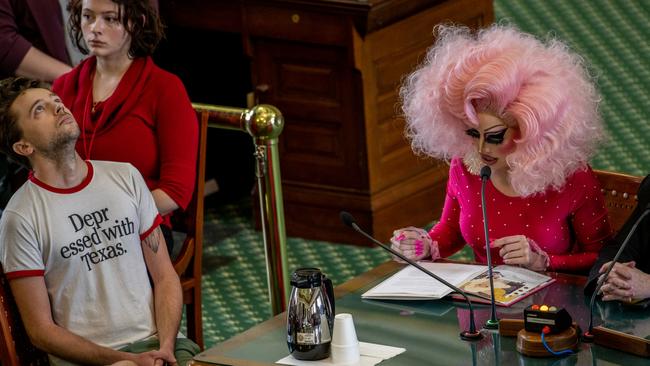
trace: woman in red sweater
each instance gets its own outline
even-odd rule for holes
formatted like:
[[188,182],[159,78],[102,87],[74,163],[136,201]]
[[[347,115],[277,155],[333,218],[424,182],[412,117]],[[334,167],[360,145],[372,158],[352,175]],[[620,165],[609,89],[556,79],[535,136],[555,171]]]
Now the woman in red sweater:
[[489,165],[492,174],[485,188],[490,254],[492,262],[523,266],[533,270],[576,271],[586,272],[594,262],[602,246],[610,241],[612,234],[598,181],[587,162],[604,134],[597,108],[599,99],[594,85],[585,68],[583,59],[558,40],[541,41],[510,26],[494,25],[475,34],[463,27],[441,26],[437,28],[436,43],[430,50],[424,63],[408,77],[401,92],[409,137],[416,152],[451,161],[445,203],[440,221],[428,232],[418,228],[398,229],[391,240],[394,248],[414,259],[435,258],[451,255],[467,244],[473,249],[476,261],[486,262],[487,257],[482,210],[480,170]]
[[198,132],[198,122],[186,91],[178,77],[157,67],[150,57],[164,33],[160,20],[149,0],[73,0],[69,4],[71,32],[80,50],[91,55],[68,73],[55,80],[53,90],[71,110],[80,125],[81,135],[77,143],[77,150],[83,159],[122,161],[132,163],[143,176],[165,221],[162,227],[171,250],[170,213],[178,208],[185,209],[192,196],[196,171]]

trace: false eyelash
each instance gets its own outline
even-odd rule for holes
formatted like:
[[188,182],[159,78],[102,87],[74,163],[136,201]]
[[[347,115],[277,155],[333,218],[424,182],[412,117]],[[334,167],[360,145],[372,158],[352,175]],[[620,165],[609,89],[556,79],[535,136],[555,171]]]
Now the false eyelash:
[[475,129],[469,129],[465,131],[466,134],[471,137],[476,139],[480,138],[480,133]]
[[[498,132],[485,135],[485,142],[490,144],[497,145],[503,143],[507,129],[507,128]],[[480,132],[475,129],[469,129],[464,132],[469,136],[476,139],[480,138]]]
[[506,131],[507,133],[507,128],[499,132],[492,134],[486,135],[485,140],[488,143],[496,145],[503,143],[505,136]]

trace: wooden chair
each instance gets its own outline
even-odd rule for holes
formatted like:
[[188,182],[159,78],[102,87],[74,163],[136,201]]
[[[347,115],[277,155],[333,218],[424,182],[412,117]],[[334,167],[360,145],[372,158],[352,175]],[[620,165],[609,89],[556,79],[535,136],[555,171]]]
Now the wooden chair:
[[208,113],[197,111],[199,122],[199,133],[196,180],[194,193],[190,203],[185,211],[177,210],[172,216],[172,227],[175,232],[180,232],[186,235],[179,254],[174,260],[174,267],[180,278],[183,292],[183,301],[185,308],[187,331],[187,337],[195,342],[203,349],[202,316],[201,293],[203,235],[204,201],[205,169],[207,137]]
[[12,295],[9,283],[0,264],[0,364],[4,366],[49,365],[47,355],[33,346],[30,341],[22,323],[19,312]]
[[619,231],[636,207],[638,199],[637,194],[640,184],[643,178],[626,174],[600,170],[594,170],[595,173],[601,185],[601,189],[604,195],[606,207],[611,225],[615,232]]

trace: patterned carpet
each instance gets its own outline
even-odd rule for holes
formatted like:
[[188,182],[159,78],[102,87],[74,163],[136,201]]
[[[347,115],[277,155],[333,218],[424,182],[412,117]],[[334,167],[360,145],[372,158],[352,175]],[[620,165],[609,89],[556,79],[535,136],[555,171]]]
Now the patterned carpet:
[[534,0],[495,0],[494,6],[497,21],[508,21],[519,26],[523,30],[543,37],[550,32],[566,42],[586,59],[598,81],[598,86],[602,96],[601,112],[610,136],[609,142],[600,148],[592,163],[597,168],[620,171],[636,175],[647,175],[650,171],[650,86],[650,0]]
[[[551,31],[581,53],[592,66],[592,72],[596,76],[603,99],[601,110],[611,136],[610,141],[601,148],[593,162],[596,168],[620,171],[642,176],[650,172],[650,124],[648,120],[650,102],[650,42],[650,0],[644,0],[554,0],[550,1],[496,0],[495,13],[498,20],[517,24],[523,30],[542,36]],[[205,346],[209,347],[249,328],[270,317],[266,286],[264,251],[261,234],[252,228],[250,200],[246,198],[233,204],[210,206],[206,210],[203,294]],[[318,266],[337,284],[367,270],[389,258],[380,248],[367,248],[290,238],[288,242],[289,270],[304,266]]]

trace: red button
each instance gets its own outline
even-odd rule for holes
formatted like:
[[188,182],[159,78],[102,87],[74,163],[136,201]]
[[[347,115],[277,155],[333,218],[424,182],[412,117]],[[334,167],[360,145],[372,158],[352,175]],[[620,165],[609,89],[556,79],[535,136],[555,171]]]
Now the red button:
[[535,310],[539,310],[540,306],[539,308],[539,305],[538,305],[534,304],[536,305],[532,305],[531,309],[537,311]]

